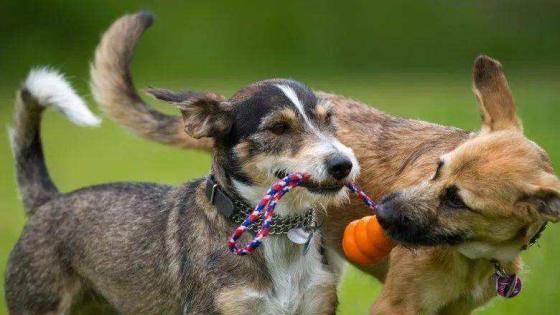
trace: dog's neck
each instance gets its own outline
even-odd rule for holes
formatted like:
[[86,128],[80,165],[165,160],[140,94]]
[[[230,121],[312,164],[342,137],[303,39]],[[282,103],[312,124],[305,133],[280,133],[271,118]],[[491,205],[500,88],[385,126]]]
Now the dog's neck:
[[504,244],[493,245],[477,242],[467,242],[467,243],[459,245],[456,248],[461,254],[470,259],[482,259],[490,261],[496,261],[502,264],[506,264],[515,260],[521,253],[521,245],[516,243],[508,245],[506,241]]
[[478,284],[485,283],[494,283],[493,281],[489,282],[488,281],[498,270],[507,274],[518,274],[522,268],[520,252],[519,251],[514,255],[510,257],[505,261],[500,262],[485,258],[469,257],[455,247],[445,246],[439,246],[432,249],[438,253],[434,254],[442,258],[441,263],[449,267],[449,274],[458,274],[469,275],[464,279],[470,282],[473,287],[476,287],[478,282]]
[[236,189],[233,183],[234,181],[231,175],[227,173],[223,167],[218,163],[217,163],[215,159],[213,164],[211,168],[211,172],[216,182],[223,190],[225,192],[231,197],[239,199],[245,203],[250,204],[248,199],[241,195]]

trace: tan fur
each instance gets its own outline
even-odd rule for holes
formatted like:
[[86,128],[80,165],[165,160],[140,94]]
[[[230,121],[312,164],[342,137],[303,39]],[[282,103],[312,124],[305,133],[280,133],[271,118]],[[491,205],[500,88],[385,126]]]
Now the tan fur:
[[[372,314],[469,314],[476,308],[486,303],[496,295],[493,277],[494,267],[491,260],[498,260],[508,273],[520,272],[520,253],[546,220],[557,221],[558,213],[554,210],[539,209],[533,199],[540,197],[538,191],[557,189],[559,182],[552,172],[550,161],[538,146],[523,136],[506,79],[498,63],[484,56],[475,61],[474,83],[483,113],[482,131],[477,135],[458,143],[457,148],[438,157],[444,162],[436,177],[426,180],[426,175],[410,188],[396,190],[401,193],[392,200],[393,206],[417,223],[428,217],[438,224],[426,230],[465,231],[468,238],[457,246],[440,246],[418,249],[414,254],[400,245],[391,253],[390,266],[382,293],[372,309]],[[447,188],[452,186],[459,187],[458,194],[469,209],[441,210],[442,196]],[[541,202],[552,202],[552,208],[558,197],[557,190]],[[493,82],[485,82],[481,90],[479,77],[485,77]],[[547,217],[547,211],[552,211],[556,218]],[[488,78],[482,72],[491,71],[492,77]]]
[[[442,245],[415,249],[414,253],[398,245],[392,253],[389,261],[373,267],[357,266],[385,281],[383,292],[372,308],[372,314],[470,314],[472,310],[488,302],[495,294],[492,278],[493,266],[481,251],[486,248],[488,255],[497,254],[503,255],[503,265],[507,272],[518,272],[521,266],[518,253],[544,221],[559,219],[558,200],[560,184],[544,151],[523,136],[521,123],[515,113],[515,105],[504,74],[499,63],[485,56],[476,60],[473,75],[474,91],[480,105],[483,123],[480,133],[470,133],[460,129],[394,117],[347,98],[318,91],[318,96],[335,107],[338,127],[337,137],[346,145],[353,149],[361,165],[360,185],[376,199],[391,192],[404,191],[403,195],[410,203],[423,202],[432,207],[437,204],[442,190],[452,184],[460,187],[460,196],[473,211],[451,218],[441,217],[441,226],[446,229],[468,229],[472,238],[464,244],[453,246]],[[126,102],[113,102],[108,114],[146,138],[186,148],[210,149],[209,142],[195,142],[184,136],[180,127],[175,130],[177,134],[161,134],[151,125],[143,125],[115,112],[128,113],[135,108]],[[324,236],[328,248],[341,253],[341,240],[344,229],[350,221],[367,215],[369,211],[357,200],[352,200],[347,206],[329,209]],[[446,160],[438,179],[430,182],[440,159]],[[102,94],[112,89],[117,95],[127,88],[115,86],[100,89]],[[105,63],[120,56],[105,56],[98,51],[99,63]],[[99,48],[101,53],[118,44],[106,41]],[[543,208],[544,196],[556,198]],[[130,57],[136,38],[129,45],[126,56]],[[158,119],[152,110],[147,113],[153,121]],[[421,210],[406,209],[414,214]]]

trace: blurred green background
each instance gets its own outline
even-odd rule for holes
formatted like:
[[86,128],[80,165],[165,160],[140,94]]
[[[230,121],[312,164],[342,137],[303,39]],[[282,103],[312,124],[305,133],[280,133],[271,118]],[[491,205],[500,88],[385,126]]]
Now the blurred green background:
[[[86,96],[94,108],[87,85],[88,63],[102,31],[118,16],[141,9],[152,10],[157,17],[155,25],[140,42],[133,69],[138,87],[159,86],[215,91],[227,95],[253,81],[271,77],[293,77],[313,87],[352,97],[394,114],[472,129],[478,128],[479,121],[474,98],[470,91],[470,68],[475,55],[484,52],[502,61],[509,78],[527,134],[549,152],[556,166],[560,165],[560,146],[558,142],[560,107],[560,2],[511,0],[461,1],[428,0],[424,1],[279,1],[275,2],[251,1],[52,1],[4,1],[0,2],[0,182],[0,274],[2,278],[8,253],[16,240],[25,221],[20,201],[17,197],[11,156],[4,127],[11,120],[14,92],[32,65],[51,64],[68,74],[82,95]],[[108,120],[98,129],[79,129],[54,113],[47,113],[43,135],[50,172],[60,189],[67,191],[86,185],[121,180],[179,183],[207,173],[210,159],[206,153],[183,151],[148,142],[130,135]],[[560,307],[560,227],[554,226],[546,231],[539,246],[523,254],[526,264],[524,293],[512,300],[495,299],[477,314],[557,314]],[[350,268],[341,289],[339,314],[365,314],[381,287],[374,279]],[[0,301],[0,314],[6,313],[3,297]]]

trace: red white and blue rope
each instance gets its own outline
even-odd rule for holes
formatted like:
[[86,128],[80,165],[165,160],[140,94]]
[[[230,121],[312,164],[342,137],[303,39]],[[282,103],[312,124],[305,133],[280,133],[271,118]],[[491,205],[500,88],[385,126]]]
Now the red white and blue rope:
[[[274,183],[270,189],[266,193],[249,216],[244,221],[234,232],[228,241],[228,246],[230,251],[238,255],[245,255],[253,253],[262,243],[262,239],[268,235],[273,222],[274,212],[277,204],[282,197],[293,188],[301,185],[310,179],[310,174],[297,172],[289,175]],[[264,217],[263,222],[252,241],[244,247],[239,247],[236,242],[251,225],[257,222],[264,210]],[[346,185],[350,191],[356,193],[361,200],[371,209],[375,212],[376,203],[353,183]]]
[[[228,241],[228,245],[231,252],[240,255],[245,255],[254,252],[262,242],[262,239],[267,236],[273,223],[272,221],[277,203],[285,194],[293,188],[300,185],[309,179],[310,175],[302,173],[293,173],[274,183],[270,189],[266,193],[250,215],[245,220],[235,231]],[[266,206],[266,208],[262,225],[257,232],[253,240],[243,248],[239,247],[236,242],[247,229],[251,225],[257,222]]]
[[354,183],[350,183],[345,186],[349,189],[349,190],[357,194],[360,199],[364,202],[364,204],[374,212],[376,212],[376,210],[377,204],[368,196]]

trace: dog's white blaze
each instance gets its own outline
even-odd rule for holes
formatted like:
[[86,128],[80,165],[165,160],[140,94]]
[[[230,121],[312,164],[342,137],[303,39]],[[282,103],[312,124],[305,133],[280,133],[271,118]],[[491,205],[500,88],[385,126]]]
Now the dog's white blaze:
[[325,157],[331,154],[341,153],[351,160],[353,167],[349,176],[352,180],[356,178],[359,173],[359,164],[353,150],[341,143],[335,138],[331,136],[328,136],[321,132],[314,126],[305,112],[303,105],[295,92],[291,87],[284,85],[276,85],[293,104],[297,110],[301,115],[308,126],[319,139],[317,145],[312,148],[314,159],[309,159],[316,161],[310,165],[302,165],[304,168],[290,167],[285,168],[287,169],[306,170],[310,171],[316,180],[323,180],[328,177],[323,164],[319,157]]
[[290,87],[285,85],[276,85],[284,94],[294,105],[298,111],[302,116],[305,122],[312,131],[318,132],[317,128],[312,124],[308,117],[302,104],[294,90]]

